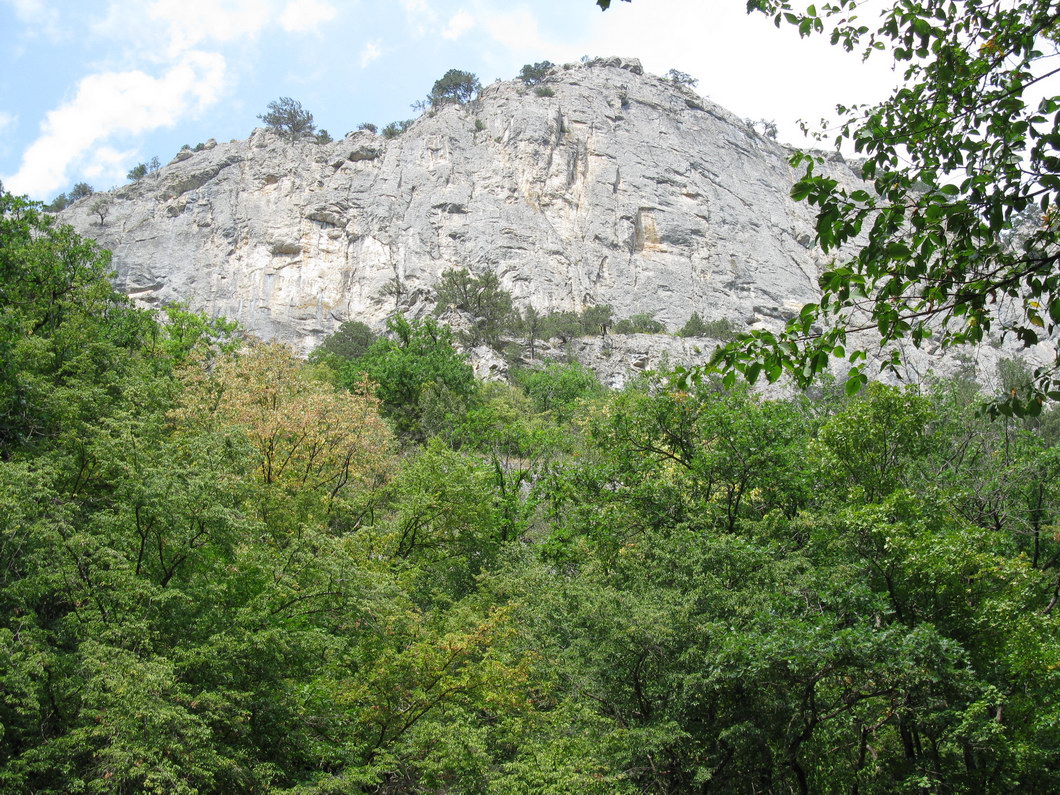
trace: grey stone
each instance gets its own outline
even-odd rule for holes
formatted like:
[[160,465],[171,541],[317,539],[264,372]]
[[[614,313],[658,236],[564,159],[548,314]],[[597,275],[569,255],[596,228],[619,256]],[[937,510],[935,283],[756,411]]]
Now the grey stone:
[[[441,273],[452,267],[495,272],[520,306],[549,312],[610,303],[617,319],[648,312],[674,332],[696,311],[704,320],[729,319],[736,328],[778,328],[805,303],[818,299],[817,276],[831,261],[814,246],[813,208],[788,198],[797,174],[788,163],[789,149],[756,133],[746,122],[688,89],[644,72],[635,59],[607,58],[556,69],[544,82],[555,95],[541,98],[517,81],[492,84],[467,106],[446,105],[421,117],[405,133],[391,141],[361,130],[333,143],[291,142],[260,128],[245,141],[209,142],[202,152],[183,151],[156,174],[113,192],[115,201],[102,228],[82,201],[63,211],[62,218],[113,251],[118,285],[147,306],[179,301],[202,311],[235,319],[254,334],[287,342],[305,354],[346,320],[359,320],[380,331],[395,307],[417,317],[433,310],[433,289]],[[657,335],[634,335],[627,341],[576,341],[572,355],[591,361],[613,385],[640,369],[705,360],[704,344]],[[822,167],[846,185],[858,182],[848,163],[832,158]],[[494,361],[483,372],[499,372]]]

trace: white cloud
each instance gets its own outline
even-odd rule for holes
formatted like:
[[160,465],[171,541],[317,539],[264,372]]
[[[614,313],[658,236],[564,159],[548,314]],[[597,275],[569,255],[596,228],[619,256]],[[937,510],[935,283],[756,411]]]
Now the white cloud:
[[58,15],[56,10],[48,7],[43,0],[3,0],[4,3],[12,7],[18,19],[22,22],[32,24],[45,24],[55,21]]
[[465,10],[462,9],[451,17],[447,25],[441,34],[443,38],[451,40],[456,40],[475,25],[475,18]]
[[337,14],[336,8],[323,0],[289,0],[280,17],[280,23],[284,30],[291,32],[308,32],[316,29],[322,24],[335,18]]
[[98,144],[120,135],[137,135],[162,127],[171,126],[188,114],[203,110],[216,102],[225,79],[226,61],[220,54],[190,51],[159,78],[140,71],[109,72],[90,75],[79,82],[73,99],[48,113],[41,125],[41,135],[24,153],[19,172],[3,181],[14,192],[43,198],[63,187],[72,166],[85,164],[105,170],[111,159],[106,148],[97,148]]
[[[613,3],[610,10],[598,16],[598,21],[575,46],[584,54],[595,56],[627,56],[640,58],[646,70],[661,75],[673,67],[699,78],[698,91],[740,116],[776,120],[783,140],[806,145],[794,121],[800,117],[814,123],[822,116],[834,116],[835,103],[879,101],[897,81],[887,57],[872,59],[866,64],[819,36],[802,40],[793,27],[782,23],[780,31],[763,14],[745,14],[742,3],[705,3],[700,0],[657,0],[653,2]],[[520,52],[514,12],[489,29],[497,40]],[[570,48],[547,49],[548,42],[540,42],[543,57],[570,57]],[[868,1],[857,12],[865,24],[872,25],[873,3]],[[536,34],[536,25],[528,30],[527,39]]]
[[0,111],[0,132],[2,132],[10,126],[14,125],[17,118],[14,114],[12,114]]
[[382,54],[380,44],[380,40],[376,39],[366,43],[361,52],[359,61],[361,68],[365,68],[371,63],[379,58]]
[[43,0],[0,0],[0,3],[6,4],[12,8],[17,19],[23,23],[53,39],[60,39],[60,16],[58,11],[50,6]]
[[438,16],[426,0],[399,0],[404,9],[410,26],[410,31],[413,36],[420,37],[427,35],[430,26],[434,24]]
[[225,43],[256,35],[269,23],[273,10],[267,0],[155,0],[148,10],[148,17],[164,22],[168,27],[169,46],[167,55],[174,57],[207,41]]
[[123,180],[129,169],[128,165],[137,155],[137,149],[120,151],[112,147],[105,146],[93,151],[89,160],[82,170],[82,172],[86,178],[112,184]]
[[543,57],[563,59],[568,56],[569,47],[545,39],[541,32],[537,16],[523,5],[510,11],[495,12],[484,15],[482,24],[491,38],[511,52],[523,52],[539,54]]

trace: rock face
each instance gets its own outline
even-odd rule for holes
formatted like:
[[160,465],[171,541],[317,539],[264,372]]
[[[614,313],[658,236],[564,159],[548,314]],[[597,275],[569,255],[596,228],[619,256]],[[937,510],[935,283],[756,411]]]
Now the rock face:
[[[454,267],[494,271],[519,304],[547,312],[610,303],[619,318],[648,311],[674,331],[695,311],[706,320],[729,318],[738,329],[760,324],[774,326],[816,295],[816,276],[825,263],[813,247],[810,209],[787,198],[796,173],[787,165],[788,150],[694,92],[643,72],[638,61],[614,58],[558,67],[536,90],[516,82],[491,84],[470,105],[441,107],[391,141],[362,130],[334,143],[287,142],[268,130],[256,130],[249,140],[208,144],[200,151],[185,150],[159,172],[113,192],[111,209],[102,224],[84,199],[65,211],[62,218],[113,251],[120,287],[145,304],[185,301],[194,308],[236,319],[252,332],[308,350],[345,320],[360,320],[378,329],[396,307],[417,316],[433,309],[433,288],[442,271]],[[841,160],[831,168],[844,182],[855,178]]]

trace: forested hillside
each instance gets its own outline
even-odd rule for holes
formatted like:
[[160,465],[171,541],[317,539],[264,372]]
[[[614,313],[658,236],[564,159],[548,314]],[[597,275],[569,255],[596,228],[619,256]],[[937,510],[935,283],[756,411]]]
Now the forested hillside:
[[[0,791],[44,793],[189,793],[1056,792],[1060,779],[1060,415],[1054,407],[1029,420],[985,418],[976,384],[951,380],[920,391],[872,385],[853,398],[828,384],[789,400],[770,400],[708,381],[679,388],[661,374],[609,393],[584,368],[561,363],[516,373],[512,385],[478,383],[443,325],[394,317],[388,335],[354,350],[326,350],[309,361],[242,335],[232,325],[175,308],[158,314],[136,309],[109,285],[109,255],[21,200],[0,197]],[[1014,362],[1004,368],[1009,388],[1029,377]]]

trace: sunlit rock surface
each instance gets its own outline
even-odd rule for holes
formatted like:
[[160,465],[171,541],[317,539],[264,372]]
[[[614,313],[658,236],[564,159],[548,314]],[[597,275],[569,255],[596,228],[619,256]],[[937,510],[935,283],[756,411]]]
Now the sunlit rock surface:
[[198,309],[236,319],[251,331],[307,350],[344,320],[357,319],[379,328],[397,305],[414,315],[431,310],[435,282],[447,267],[495,271],[520,305],[548,311],[611,303],[618,318],[648,311],[675,330],[696,310],[706,319],[729,318],[739,327],[776,322],[813,297],[821,258],[813,249],[809,209],[787,198],[795,173],[786,162],[789,152],[710,101],[642,71],[638,62],[615,58],[558,68],[545,84],[555,95],[547,98],[515,81],[491,85],[470,105],[444,107],[393,140],[360,131],[332,144],[290,143],[262,129],[245,141],[208,145],[202,152],[184,152],[158,172],[112,193],[114,202],[102,226],[85,199],[63,213],[65,219],[113,250],[121,288],[145,303],[183,301]]
[[[649,312],[674,332],[696,311],[704,320],[729,319],[737,330],[758,326],[775,328],[817,295],[816,278],[828,261],[814,246],[811,208],[788,197],[797,172],[788,165],[789,149],[758,134],[742,120],[692,91],[643,72],[638,61],[613,58],[557,67],[542,86],[555,94],[549,98],[516,81],[491,84],[471,104],[446,106],[423,117],[397,139],[357,131],[334,143],[287,142],[268,130],[256,130],[247,141],[208,142],[200,152],[183,151],[160,171],[110,194],[113,203],[102,225],[86,199],[65,210],[62,218],[112,250],[120,288],[148,306],[176,302],[237,320],[250,331],[307,352],[345,320],[361,320],[379,330],[396,308],[417,317],[433,310],[436,280],[449,267],[495,272],[520,306],[548,312],[610,303],[618,318]],[[620,383],[640,369],[702,361],[714,342],[637,335],[575,342],[562,353],[590,362],[609,383]],[[836,157],[825,165],[838,180],[856,182],[851,168]],[[917,353],[912,371],[928,371],[936,359]],[[480,367],[496,378],[499,365],[486,363]],[[965,365],[958,359],[941,369],[948,373]]]

